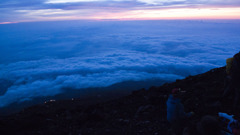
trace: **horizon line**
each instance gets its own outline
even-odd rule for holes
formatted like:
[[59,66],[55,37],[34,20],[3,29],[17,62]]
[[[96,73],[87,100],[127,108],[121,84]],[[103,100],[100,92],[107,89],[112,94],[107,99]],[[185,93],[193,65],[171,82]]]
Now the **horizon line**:
[[163,20],[168,21],[166,20],[172,21],[177,20],[175,21],[182,20],[197,20],[195,21],[200,20],[198,21],[203,20],[240,20],[240,18],[190,18],[192,19],[188,18],[145,18],[147,19],[141,18],[130,18],[132,19],[127,18],[124,18],[120,19],[69,19],[61,20],[63,19],[55,20],[37,20],[39,21],[35,20],[34,21],[32,20],[27,21],[11,22],[0,22],[0,25],[12,24],[21,23],[26,23],[43,22],[54,22],[71,21],[162,21],[160,20],[165,21]]

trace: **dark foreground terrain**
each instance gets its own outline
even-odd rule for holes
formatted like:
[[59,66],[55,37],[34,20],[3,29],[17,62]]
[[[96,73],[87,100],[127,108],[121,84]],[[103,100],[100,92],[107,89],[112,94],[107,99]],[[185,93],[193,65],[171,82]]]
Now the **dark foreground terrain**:
[[129,95],[121,98],[95,104],[87,104],[81,100],[74,99],[70,100],[46,102],[45,104],[34,106],[24,110],[19,113],[9,116],[0,118],[0,134],[4,135],[10,134],[19,135],[99,135],[169,135],[169,126],[166,120],[166,101],[171,90],[173,88],[179,87],[186,91],[182,101],[184,103],[186,111],[194,111],[195,113],[194,121],[198,121],[205,114],[216,115],[218,111],[225,112],[232,114],[231,106],[232,100],[231,96],[225,100],[221,100],[221,98],[224,88],[225,67],[222,68],[214,69],[206,73],[195,76],[190,76],[185,79],[177,81],[173,83],[167,83],[159,87],[152,87],[148,90],[143,89],[133,92]]

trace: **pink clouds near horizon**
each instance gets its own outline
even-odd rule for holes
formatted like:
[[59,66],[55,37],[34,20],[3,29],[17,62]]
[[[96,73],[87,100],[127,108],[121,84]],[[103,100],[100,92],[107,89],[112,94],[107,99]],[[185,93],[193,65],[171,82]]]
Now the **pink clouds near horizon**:
[[91,0],[38,0],[34,1],[30,0],[24,0],[20,2],[16,0],[10,0],[10,2],[6,0],[0,1],[0,12],[2,11],[0,18],[0,24],[5,24],[19,22],[26,22],[47,21],[70,20],[103,20],[107,19],[122,20],[149,20],[172,19],[240,19],[240,0],[231,0],[225,1],[221,0],[217,1],[195,0],[163,0],[161,1],[155,0]]

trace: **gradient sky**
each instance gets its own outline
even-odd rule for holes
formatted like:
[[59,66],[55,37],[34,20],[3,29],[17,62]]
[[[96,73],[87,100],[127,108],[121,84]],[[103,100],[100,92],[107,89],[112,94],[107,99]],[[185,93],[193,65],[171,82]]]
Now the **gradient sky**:
[[240,0],[0,0],[0,24],[19,22],[45,21],[60,20],[67,20],[90,19],[94,19],[99,20],[106,19],[129,20],[138,20],[161,19],[240,19]]

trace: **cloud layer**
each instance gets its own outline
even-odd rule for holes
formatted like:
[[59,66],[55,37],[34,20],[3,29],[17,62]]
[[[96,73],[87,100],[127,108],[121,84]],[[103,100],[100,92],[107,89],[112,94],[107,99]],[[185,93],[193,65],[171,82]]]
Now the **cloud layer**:
[[0,107],[6,106],[14,102],[20,102],[43,96],[52,96],[63,92],[63,88],[70,88],[77,89],[93,87],[104,87],[116,83],[124,81],[132,80],[163,79],[168,81],[172,81],[183,78],[189,75],[193,75],[201,73],[213,68],[226,65],[224,60],[240,50],[240,34],[239,21],[215,21],[211,22],[195,21],[138,21],[108,22],[74,21],[72,22],[27,23],[23,24],[13,24],[0,27],[0,39],[1,43],[0,54],[0,83],[2,93],[0,97]]

